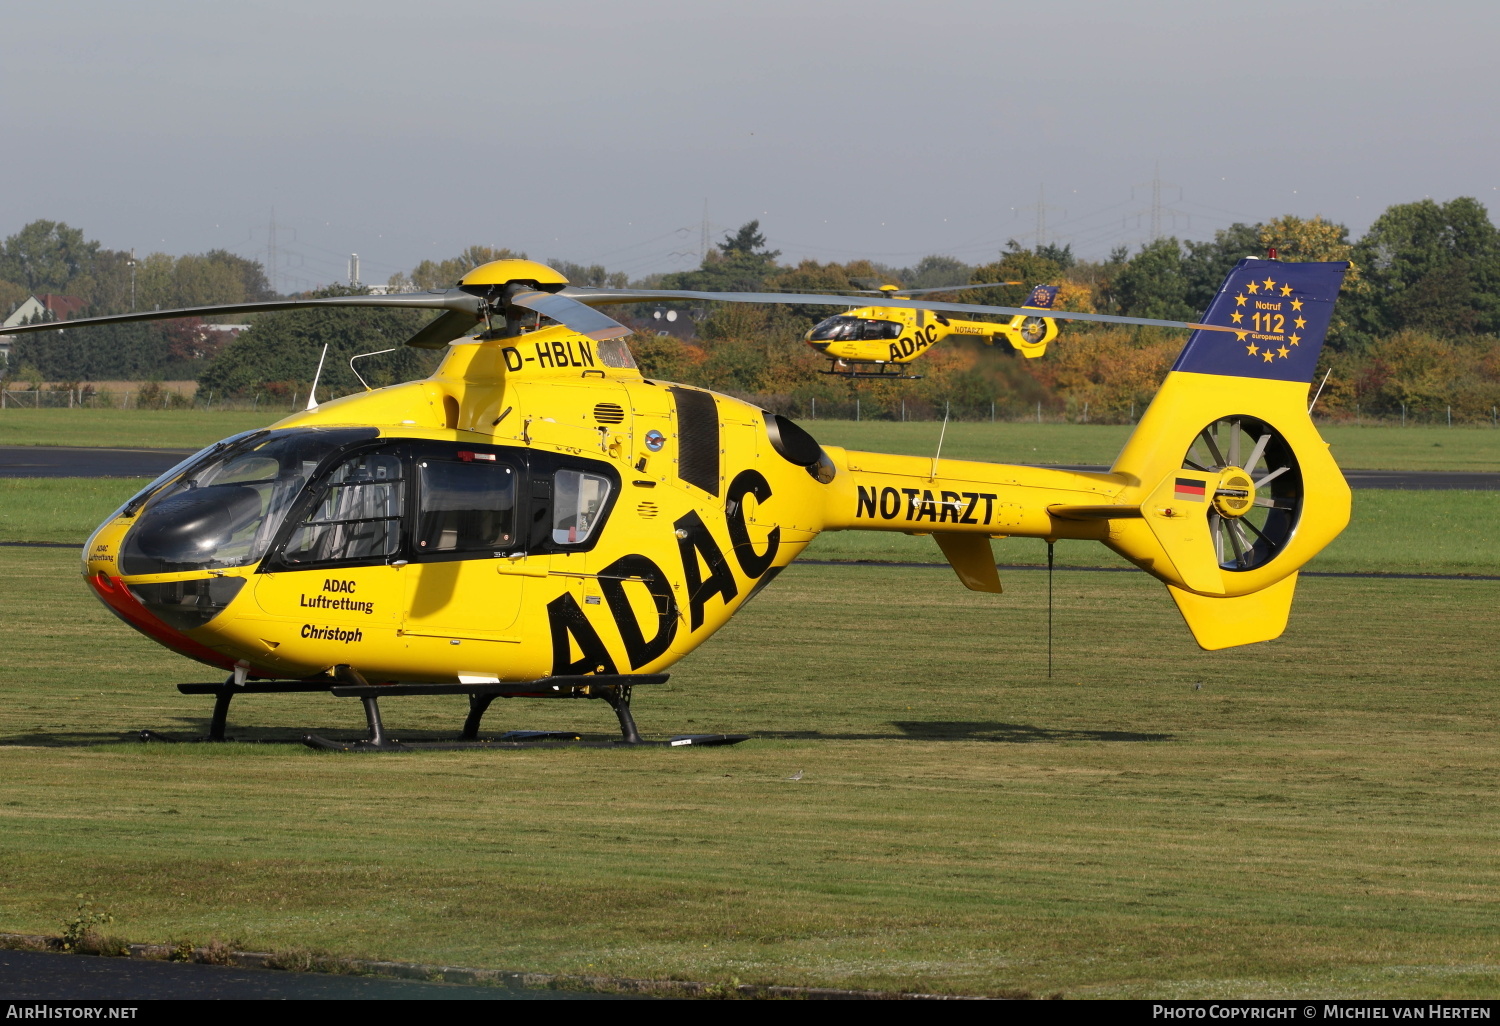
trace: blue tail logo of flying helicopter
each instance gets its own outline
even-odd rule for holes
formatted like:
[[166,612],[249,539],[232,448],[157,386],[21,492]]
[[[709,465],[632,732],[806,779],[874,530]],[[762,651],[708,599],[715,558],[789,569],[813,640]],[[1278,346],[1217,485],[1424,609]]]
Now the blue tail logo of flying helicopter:
[[1047,309],[1052,309],[1060,286],[1053,286],[1039,285],[1034,288],[1024,305],[1028,307],[1033,307]]

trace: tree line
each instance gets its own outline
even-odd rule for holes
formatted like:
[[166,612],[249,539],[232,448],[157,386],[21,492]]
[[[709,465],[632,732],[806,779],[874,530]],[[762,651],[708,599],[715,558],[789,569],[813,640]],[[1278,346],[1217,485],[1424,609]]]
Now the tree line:
[[[1451,407],[1459,420],[1490,420],[1500,399],[1500,235],[1478,200],[1463,197],[1443,203],[1427,200],[1389,207],[1358,240],[1341,224],[1289,214],[1256,224],[1236,223],[1205,240],[1163,238],[1092,261],[1077,259],[1069,246],[1024,247],[1012,240],[992,261],[975,266],[938,254],[903,269],[871,261],[783,263],[755,220],[726,235],[694,269],[635,280],[601,266],[548,261],[576,284],[721,291],[837,291],[891,284],[914,288],[952,286],[959,301],[1019,306],[1034,283],[1060,284],[1058,305],[1070,310],[1185,320],[1201,315],[1231,266],[1246,255],[1352,262],[1319,371],[1330,373],[1321,410],[1376,415]],[[646,374],[708,387],[792,408],[859,397],[874,411],[956,405],[1090,412],[1090,419],[1123,419],[1143,407],[1183,342],[1179,333],[1069,323],[1046,357],[1027,362],[971,341],[951,340],[913,365],[921,380],[850,382],[823,374],[827,361],[799,341],[828,307],[679,304],[695,321],[696,338],[686,340],[645,332],[632,341]],[[331,346],[324,382],[336,393],[360,387],[346,365],[350,356],[399,344],[425,320],[413,311],[317,311],[241,317],[253,326],[232,343],[192,322],[131,325],[18,339],[10,364],[16,375],[67,381],[112,378],[192,378],[221,395],[279,394],[307,388],[325,341]],[[129,310],[128,255],[105,249],[65,224],[38,220],[0,245],[0,303],[47,291],[80,296],[91,314]],[[152,254],[134,267],[136,309],[272,298],[260,264],[215,250],[181,257]],[[446,287],[486,260],[526,256],[503,247],[472,246],[449,260],[424,260],[389,281],[392,289]],[[432,355],[407,350],[370,358],[360,371],[376,385],[426,372]],[[1016,286],[970,288],[997,280],[1023,282]],[[615,315],[639,318],[640,310],[620,306]]]

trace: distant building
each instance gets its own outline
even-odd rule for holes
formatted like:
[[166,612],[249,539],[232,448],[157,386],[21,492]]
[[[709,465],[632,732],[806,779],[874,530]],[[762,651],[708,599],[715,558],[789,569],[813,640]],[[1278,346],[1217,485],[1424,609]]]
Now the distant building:
[[[0,329],[11,327],[42,320],[63,321],[67,320],[83,308],[85,302],[79,297],[45,293],[31,296],[0,322]],[[8,364],[10,351],[14,336],[0,334],[0,360]]]
[[696,339],[696,324],[685,311],[657,308],[648,312],[638,312],[616,317],[633,330],[646,334],[661,336],[671,336],[683,341],[692,341]]

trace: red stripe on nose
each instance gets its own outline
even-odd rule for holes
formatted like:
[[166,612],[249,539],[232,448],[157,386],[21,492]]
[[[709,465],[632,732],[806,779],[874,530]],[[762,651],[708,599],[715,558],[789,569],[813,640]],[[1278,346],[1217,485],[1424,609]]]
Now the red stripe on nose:
[[145,609],[118,577],[112,578],[102,574],[87,577],[101,601],[125,623],[158,643],[192,659],[230,671],[235,664],[232,659],[197,642],[169,626]]

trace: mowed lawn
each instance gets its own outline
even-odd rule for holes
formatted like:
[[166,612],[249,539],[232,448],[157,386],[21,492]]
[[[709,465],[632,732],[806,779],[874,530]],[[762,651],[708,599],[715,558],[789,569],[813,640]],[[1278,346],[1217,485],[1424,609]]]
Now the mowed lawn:
[[99,447],[201,448],[230,435],[268,425],[290,414],[292,410],[228,411],[211,410],[21,409],[0,410],[0,445],[41,445]]
[[[1478,471],[1500,472],[1500,431],[1487,427],[1400,427],[1320,424],[1318,428],[1341,466],[1350,469]],[[942,440],[944,457],[1007,463],[1111,465],[1134,427],[1119,425],[951,422]],[[856,449],[927,456],[935,454],[942,426],[939,422],[840,421],[801,421],[821,443]]]
[[[8,409],[0,412],[0,445],[51,445],[135,447],[203,447],[231,434],[271,424],[291,411],[263,409],[258,412],[205,410],[138,411],[132,410]],[[1393,426],[1319,425],[1341,466],[1352,469],[1500,471],[1500,430],[1482,427]],[[1020,463],[1110,465],[1133,428],[1129,425],[1039,424],[1024,422],[951,422],[947,428],[942,452],[951,458]],[[934,453],[942,427],[939,422],[840,421],[808,420],[802,422],[822,443],[858,449],[924,455]]]
[[[1004,596],[969,593],[943,569],[795,566],[659,689],[638,691],[637,714],[646,733],[739,730],[755,739],[731,749],[552,750],[332,756],[292,745],[145,745],[117,742],[143,727],[189,734],[203,730],[209,701],[179,696],[171,684],[210,675],[123,628],[83,590],[70,552],[0,549],[0,602],[7,638],[0,660],[0,929],[57,933],[84,892],[116,915],[111,931],[137,941],[226,939],[245,946],[549,971],[982,993],[1015,990],[1078,996],[1494,996],[1500,989],[1495,911],[1500,898],[1498,583],[1305,579],[1287,636],[1278,642],[1210,655],[1195,648],[1160,585],[1139,574],[1058,575],[1054,676],[1046,676],[1045,574],[1011,573]],[[354,737],[362,724],[356,703],[319,696],[242,698],[231,715],[232,734],[290,739],[307,730]],[[595,702],[497,703],[489,728],[577,728],[605,736],[613,717]],[[396,736],[435,736],[461,720],[462,699],[385,703]]]

